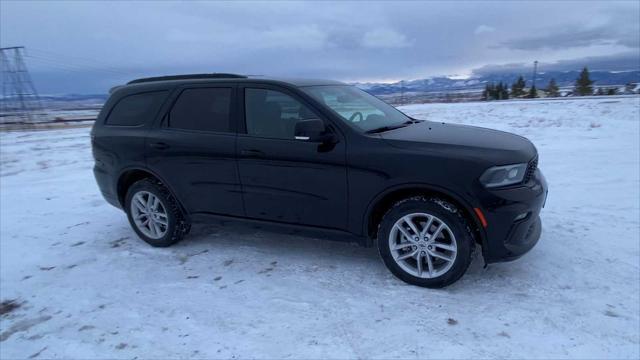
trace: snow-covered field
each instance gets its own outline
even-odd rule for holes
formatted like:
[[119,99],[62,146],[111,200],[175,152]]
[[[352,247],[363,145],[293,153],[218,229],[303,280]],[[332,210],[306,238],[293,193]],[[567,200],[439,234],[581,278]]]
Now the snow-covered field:
[[461,281],[441,291],[409,286],[391,276],[373,250],[342,243],[264,233],[255,228],[237,228],[222,224],[196,226],[187,240],[170,249],[153,249],[137,239],[122,212],[104,203],[93,180],[88,129],[0,133],[0,299],[20,306],[12,310],[6,303],[0,321],[0,358],[298,358],[640,358],[640,144],[640,97],[602,99],[413,105],[403,109],[419,118],[483,126],[515,132],[531,139],[540,151],[540,165],[551,187],[543,218],[544,229],[538,246],[518,261],[484,267],[478,257]]

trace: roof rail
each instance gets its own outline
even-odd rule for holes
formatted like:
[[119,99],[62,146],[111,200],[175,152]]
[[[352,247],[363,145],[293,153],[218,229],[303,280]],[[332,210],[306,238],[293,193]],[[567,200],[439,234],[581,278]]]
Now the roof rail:
[[175,75],[161,76],[155,77],[141,78],[133,80],[128,82],[127,85],[141,83],[159,81],[175,80],[196,79],[211,79],[234,78],[247,78],[247,76],[237,74],[221,73],[206,73],[204,74],[197,74]]
[[111,88],[110,87],[109,94],[111,94],[117,90],[123,87],[125,85],[119,85],[115,86]]

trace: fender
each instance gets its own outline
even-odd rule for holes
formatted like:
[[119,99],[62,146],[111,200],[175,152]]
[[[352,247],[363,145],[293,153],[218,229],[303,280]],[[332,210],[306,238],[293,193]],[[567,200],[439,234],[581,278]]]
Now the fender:
[[473,206],[470,204],[462,197],[448,189],[435,185],[423,183],[406,183],[393,185],[379,192],[369,203],[366,211],[362,220],[362,232],[367,240],[369,246],[371,246],[372,239],[368,238],[369,220],[374,208],[382,199],[391,193],[399,190],[408,189],[423,189],[432,192],[441,193],[451,198],[463,207],[473,220],[475,226],[479,229],[480,239],[484,253],[488,247],[487,244],[487,238],[485,230],[474,211]]
[[[164,180],[158,173],[145,166],[141,165],[131,165],[121,169],[116,179],[115,188],[117,193],[118,184],[123,175],[127,172],[132,171],[142,171],[146,172],[150,174],[161,182],[165,186],[176,201],[179,205],[185,217],[190,221],[189,213],[182,203],[180,199],[176,196],[174,191],[169,183]],[[123,209],[124,209],[124,204],[121,204]]]

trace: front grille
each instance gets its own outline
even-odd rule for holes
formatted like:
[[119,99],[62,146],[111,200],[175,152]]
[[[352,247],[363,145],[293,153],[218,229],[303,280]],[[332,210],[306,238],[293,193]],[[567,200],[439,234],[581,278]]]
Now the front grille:
[[529,162],[524,178],[523,183],[528,183],[533,177],[537,168],[538,162],[538,158],[537,156]]

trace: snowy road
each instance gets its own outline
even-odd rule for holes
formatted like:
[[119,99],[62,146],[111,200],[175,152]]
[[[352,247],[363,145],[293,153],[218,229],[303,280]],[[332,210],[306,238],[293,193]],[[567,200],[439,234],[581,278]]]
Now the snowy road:
[[221,224],[196,227],[185,241],[170,249],[153,249],[137,239],[123,213],[102,201],[92,176],[88,129],[0,133],[0,300],[19,305],[13,309],[5,303],[0,320],[0,358],[135,358],[469,358],[640,358],[640,192],[640,98],[604,98],[584,100],[415,105],[403,109],[419,118],[477,125],[511,131],[529,137],[540,150],[540,165],[550,185],[549,199],[542,214],[544,227],[540,244],[519,261],[482,268],[481,258],[475,260],[465,278],[445,290],[431,290],[408,286],[391,276],[374,251],[347,244],[264,233],[255,228],[236,228]]

